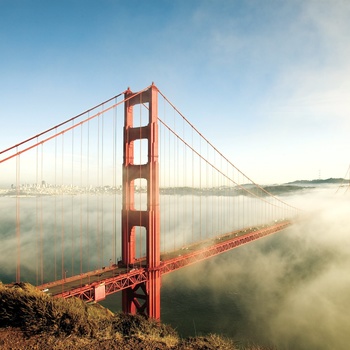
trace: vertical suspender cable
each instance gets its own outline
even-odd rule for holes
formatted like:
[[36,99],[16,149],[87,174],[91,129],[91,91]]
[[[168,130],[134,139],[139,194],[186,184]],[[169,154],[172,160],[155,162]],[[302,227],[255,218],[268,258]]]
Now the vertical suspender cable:
[[[86,181],[87,185],[87,190],[86,201],[87,199],[86,207],[87,205],[86,214],[87,212],[86,219],[86,228],[87,248],[86,252],[87,258],[87,268],[89,272],[91,268],[90,261],[90,230],[90,200],[89,202],[90,196],[90,120],[87,124],[87,172],[86,170],[87,177]],[[88,116],[89,118],[89,114],[88,112]]]
[[[219,234],[221,233],[221,220],[222,214],[221,207],[222,197],[223,195],[221,185],[221,175],[219,171],[217,171],[217,194],[218,192],[217,199],[216,212],[218,213],[216,214],[217,220],[217,227],[216,231],[218,235]],[[220,162],[220,155],[218,155],[218,159],[216,163],[215,164],[217,168],[221,170],[220,166],[219,168]]]
[[238,187],[239,185],[238,192],[238,199],[237,203],[238,207],[237,209],[238,215],[238,229],[240,229],[242,225],[243,226],[241,222],[242,222],[243,213],[242,209],[243,197],[243,189],[241,186],[241,173],[239,172],[237,176],[238,178]]
[[[209,197],[207,193],[206,198],[206,213],[205,218],[206,224],[205,222],[206,230],[206,234],[208,234],[209,230]],[[208,192],[210,185],[210,172],[209,165],[210,164],[206,163],[206,189]],[[209,146],[208,142],[206,142],[207,148],[207,153],[206,157],[209,161]]]
[[[54,184],[55,188],[54,199],[54,279],[57,280],[57,137],[55,137],[55,146],[54,155],[55,153],[54,160]],[[57,134],[57,129],[55,129],[55,134]]]
[[191,149],[192,157],[192,167],[191,171],[192,175],[192,222],[191,243],[195,242],[194,241],[195,222],[195,205],[194,201],[195,191],[194,170],[195,166],[193,165],[195,164],[194,159],[195,155],[193,151],[194,147],[194,140],[193,129],[191,129],[192,133],[191,132],[192,150]]
[[[226,220],[226,228],[225,226],[226,231],[228,230],[232,230],[231,220],[232,204],[232,186],[231,188],[232,182],[230,181],[231,180],[227,181],[227,196],[226,203],[227,201]],[[230,170],[231,168],[229,163],[227,161],[227,172],[228,176],[230,174]]]
[[[142,222],[141,217],[142,213],[141,212],[142,208],[141,199],[141,166],[142,160],[141,162],[142,157],[141,136],[142,114],[142,94],[140,94],[138,107],[139,109],[139,120],[138,124],[139,130],[139,148],[137,151],[135,145],[135,140],[134,143],[134,152],[138,152],[138,178],[134,180],[135,182],[135,189],[134,196],[136,196],[136,192],[138,192],[138,199],[137,208],[134,209],[139,211],[139,220],[138,225],[135,229],[135,244],[137,244],[135,252],[137,258],[142,257],[143,250],[142,239],[142,235],[141,224]],[[134,153],[134,166],[136,163],[136,158]],[[135,123],[133,127],[136,127]]]
[[[182,169],[183,174],[182,175],[182,183],[183,181],[182,187],[183,185],[186,190],[187,185],[186,178],[186,171],[187,167],[186,154],[186,148],[183,144],[182,146],[183,150],[182,165]],[[184,199],[184,204],[182,210],[183,222],[186,223],[187,209],[187,196],[185,196]],[[186,226],[182,229],[182,246],[186,245],[185,236],[186,232],[185,228],[188,225],[184,225]],[[185,126],[184,119],[182,124],[183,132],[183,137],[185,140]]]
[[[74,274],[74,266],[75,252],[74,231],[74,179],[74,128],[72,129],[71,144],[71,276],[75,275]],[[74,126],[74,119],[72,122],[72,126]]]
[[[44,252],[43,241],[43,206],[42,204],[43,196],[41,193],[40,198],[40,268],[41,284],[45,283],[44,282],[44,269],[43,265],[44,261],[43,256]],[[41,187],[41,191],[43,191],[44,183],[43,175],[44,157],[44,144],[41,144],[41,167],[40,165],[41,171],[41,181],[40,185]]]
[[[212,215],[212,228],[211,232],[216,234],[216,225],[215,221],[216,219],[215,212],[217,211],[214,205],[216,200],[215,195],[214,193],[211,194],[212,198],[212,206],[211,211]],[[216,185],[216,176],[215,169],[216,168],[212,167],[212,184],[211,186],[212,190],[215,189]],[[216,153],[214,149],[213,151],[213,162],[214,166],[215,164],[216,156],[215,158]]]
[[[200,239],[201,241],[203,237],[202,236],[202,175],[201,170],[202,158],[199,158],[199,229]],[[201,136],[199,136],[199,153],[201,156]]]
[[[116,198],[117,194],[116,171],[116,157],[117,151],[116,147],[117,141],[117,136],[116,132],[117,124],[117,108],[116,106],[113,112],[113,126],[112,130],[113,140],[113,146],[112,157],[113,155],[112,164],[113,173],[112,180],[113,191],[112,210],[112,262],[116,264],[116,241],[117,243],[116,234]],[[115,100],[115,105],[117,101],[117,97]]]
[[[174,215],[175,195],[174,189],[175,183],[173,177],[171,163],[172,150],[172,146],[174,139],[170,137],[170,133],[168,129],[166,130],[168,137],[166,141],[166,142],[168,146],[168,153],[167,158],[168,170],[167,172],[169,180],[168,183],[169,189],[172,188],[172,191],[169,191],[168,196],[168,222],[172,224],[169,228],[169,232],[171,232],[173,236],[174,235],[176,226],[175,227]],[[174,237],[173,237],[169,235],[168,239],[170,244],[170,240],[173,248],[173,250],[175,250],[174,241]],[[169,115],[169,119],[171,118]]]
[[[38,194],[37,192],[35,201],[36,205],[36,213],[35,218],[36,222],[36,226],[35,230],[36,234],[36,285],[39,285],[40,265],[40,249],[39,228],[39,199]],[[39,168],[38,170],[39,164],[39,153],[38,155],[39,150],[37,146],[36,148],[36,182],[35,187],[36,185],[36,191],[38,192],[39,177],[38,172],[39,174]],[[37,141],[38,143],[38,138]]]
[[[101,252],[100,267],[104,266],[104,113],[102,113],[101,118],[101,186],[102,190],[101,197]],[[102,105],[102,110],[104,109],[104,105]]]
[[80,269],[80,274],[82,274],[83,270],[82,262],[83,256],[82,252],[83,246],[82,248],[83,242],[83,214],[82,210],[83,202],[82,196],[83,190],[83,125],[81,125],[80,130],[80,221],[79,226],[80,228],[79,233],[80,243],[79,247],[80,249],[79,253]]
[[[163,129],[161,123],[159,123],[159,117],[157,121],[159,125],[159,154],[159,174],[160,172],[159,181],[160,193],[162,193],[162,191],[161,191],[164,186],[164,182],[161,181],[162,177],[162,175],[165,176],[164,168],[162,166],[163,163],[162,158],[163,154],[162,151],[164,146],[163,141]],[[160,236],[161,234],[160,243],[160,249],[161,253],[165,251],[164,246],[165,241],[164,234],[164,230],[166,230],[166,228],[161,224],[165,223],[161,221],[160,224]],[[160,195],[160,209],[162,209],[163,202],[162,201],[163,196]],[[164,102],[164,98],[163,101],[163,118],[165,114],[164,109],[165,111]],[[161,220],[163,215],[161,215]]]
[[64,221],[64,134],[62,134],[62,144],[61,165],[61,271],[62,279],[66,280],[66,274],[64,258],[65,257],[64,250],[64,238],[65,232]]
[[20,282],[21,264],[21,241],[20,220],[20,156],[19,154],[16,158],[16,231],[17,251],[16,272],[16,282],[18,283]]
[[[142,94],[140,94],[140,102],[139,109],[140,107],[140,112],[139,119],[140,117],[139,128],[140,126],[139,135],[139,139],[140,137],[139,144],[139,161],[140,165],[139,170],[140,174],[139,185],[140,186],[139,191],[139,203],[140,217],[139,232],[140,248],[139,257],[146,256],[147,252],[146,233],[144,229],[141,230],[141,221],[142,199],[142,188],[141,188],[143,181],[141,178],[141,170],[142,158],[145,157],[147,161],[147,163],[149,163],[148,156],[148,151],[144,156],[141,154],[142,150],[141,128],[142,124],[142,106],[143,108],[142,99]],[[147,139],[147,151],[149,146],[148,144],[150,141],[148,137]],[[147,183],[147,191],[148,189],[149,183]],[[149,124],[149,120],[147,120],[147,125]],[[150,208],[146,208],[147,211]],[[148,200],[146,197],[146,201]],[[146,204],[147,206],[147,201]],[[141,264],[141,259],[140,262]]]
[[[171,142],[170,133],[168,129],[165,129],[165,135],[168,135],[164,142],[164,146],[166,144],[168,148],[167,157],[166,155],[168,167],[167,172],[168,180],[167,185],[169,189],[173,186],[174,186],[174,183],[171,183],[172,175],[170,159],[171,155]],[[172,198],[170,190],[167,195],[168,203],[168,216],[167,220],[168,224],[168,232],[171,233],[174,228],[173,215],[170,214],[174,212],[173,211],[171,207],[172,203],[171,200]],[[170,243],[173,243],[173,240],[169,233],[168,238],[169,242],[169,246],[170,248]]]
[[[177,239],[176,239],[179,232],[178,231],[180,227],[178,223],[179,223],[179,205],[180,197],[177,193],[179,188],[178,175],[178,169],[179,165],[178,160],[178,149],[179,145],[178,142],[178,138],[175,138],[174,143],[174,155],[173,155],[175,160],[174,165],[174,177],[175,183],[174,188],[176,201],[175,212],[175,221],[177,224],[177,231],[174,235],[174,246],[176,250],[177,248]],[[174,109],[173,111],[173,122],[174,124],[173,129],[175,133],[176,131],[176,114]]]
[[[168,157],[169,171],[168,173],[171,181],[170,185],[173,190],[171,191],[173,195],[171,195],[169,190],[169,222],[171,222],[173,231],[172,232],[173,236],[172,238],[169,234],[169,241],[171,238],[172,242],[172,246],[174,251],[175,251],[175,236],[176,232],[175,211],[176,198],[175,187],[175,180],[173,177],[173,170],[171,167],[171,160],[173,156],[174,158],[173,149],[171,149],[176,147],[173,147],[175,141],[174,139],[169,137],[168,141],[169,145],[169,153]],[[168,134],[170,135],[169,131]]]
[[[98,192],[97,194],[97,198],[96,223],[97,243],[97,256],[98,256],[96,269],[97,268],[99,268],[103,265],[101,265],[101,261],[100,230],[100,196]],[[97,139],[97,188],[100,189],[100,114],[98,117]]]
[[[117,214],[117,201],[119,198],[118,194],[117,196],[117,191],[115,191],[115,199],[114,201],[115,205],[114,216],[115,214],[114,221],[114,237],[115,242],[114,247],[114,260],[116,264],[118,259],[118,253],[120,256],[121,248],[121,235],[119,235],[119,240],[118,237],[118,231],[120,224],[118,227],[117,222],[117,217],[119,217],[119,211]],[[119,118],[118,111],[118,105],[115,109],[115,148],[114,146],[115,151],[115,155],[114,159],[115,165],[115,184],[116,188],[119,187],[119,183],[121,183],[121,179],[119,180],[117,176],[117,169],[119,169],[119,163],[117,162],[118,148],[118,141],[119,143],[118,134],[118,130],[119,126],[118,119]],[[117,104],[117,99],[116,97],[115,104]]]

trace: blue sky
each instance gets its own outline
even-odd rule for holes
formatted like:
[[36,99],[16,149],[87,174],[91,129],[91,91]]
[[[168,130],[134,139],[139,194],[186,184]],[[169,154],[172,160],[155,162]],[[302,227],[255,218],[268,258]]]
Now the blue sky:
[[52,1],[0,0],[0,150],[5,148],[71,117],[96,104],[123,91],[129,86],[136,91],[149,85],[153,80],[158,87],[178,108],[220,151],[253,180],[260,183],[288,182],[297,179],[312,179],[344,176],[349,164],[350,135],[350,2],[345,0],[245,0],[154,0],[150,1],[88,0]]

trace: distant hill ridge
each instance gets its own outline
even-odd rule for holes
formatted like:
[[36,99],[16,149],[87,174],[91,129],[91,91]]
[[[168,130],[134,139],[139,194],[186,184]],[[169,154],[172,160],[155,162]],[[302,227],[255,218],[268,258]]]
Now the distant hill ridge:
[[288,182],[287,184],[340,184],[346,182],[350,181],[349,180],[342,178],[330,178],[326,179],[322,179],[306,180],[296,180],[292,182]]

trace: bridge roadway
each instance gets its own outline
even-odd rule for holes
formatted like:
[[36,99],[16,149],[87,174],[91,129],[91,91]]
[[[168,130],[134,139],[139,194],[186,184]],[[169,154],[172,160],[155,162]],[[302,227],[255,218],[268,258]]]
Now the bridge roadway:
[[[137,263],[132,266],[126,267],[120,267],[114,265],[90,272],[37,286],[38,289],[55,297],[62,297],[67,298],[75,296],[80,298],[88,302],[104,300],[106,296],[147,281],[148,277],[148,271],[144,259],[140,259]],[[284,220],[260,227],[252,227],[237,231],[232,232],[194,244],[184,247],[176,251],[161,255],[161,263],[158,268],[161,274],[165,274],[222,253],[284,229],[293,223],[288,220]]]

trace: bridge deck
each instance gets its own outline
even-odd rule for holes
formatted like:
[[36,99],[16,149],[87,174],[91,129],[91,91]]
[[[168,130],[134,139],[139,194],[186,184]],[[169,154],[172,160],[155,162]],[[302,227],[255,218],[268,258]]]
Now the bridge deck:
[[[143,259],[138,266],[126,267],[119,267],[115,265],[98,270],[38,286],[37,288],[54,296],[68,298],[73,296],[78,297],[86,301],[98,301],[103,299],[108,295],[112,294],[147,281],[148,277],[148,270]],[[206,259],[224,252],[285,229],[293,223],[289,220],[285,220],[268,226],[260,227],[253,227],[238,231],[231,232],[221,236],[192,245],[183,248],[177,251],[161,255],[162,262],[158,268],[162,275]]]

